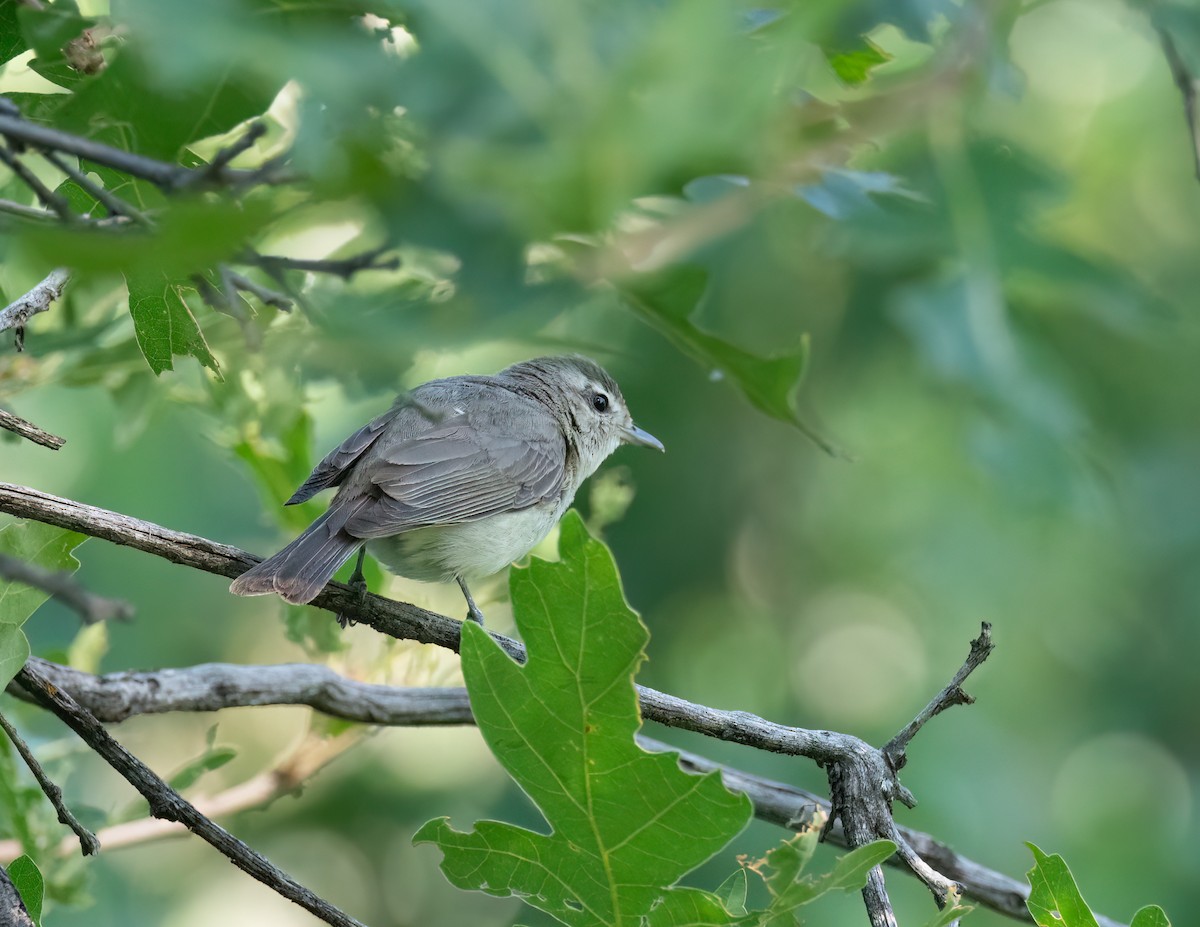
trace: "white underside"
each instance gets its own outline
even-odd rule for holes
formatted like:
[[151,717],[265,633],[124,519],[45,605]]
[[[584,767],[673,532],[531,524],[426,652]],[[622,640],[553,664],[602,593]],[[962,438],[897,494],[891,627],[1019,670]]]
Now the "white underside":
[[468,581],[496,573],[526,554],[549,533],[561,514],[555,507],[543,505],[515,512],[503,513],[469,523],[420,528],[391,537],[373,540],[368,543],[369,552],[390,571],[398,575],[424,582],[448,582],[458,575]]

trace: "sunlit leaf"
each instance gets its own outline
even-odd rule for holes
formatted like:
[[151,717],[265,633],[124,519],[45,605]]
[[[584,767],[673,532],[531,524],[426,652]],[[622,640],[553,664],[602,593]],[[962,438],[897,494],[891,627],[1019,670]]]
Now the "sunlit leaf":
[[1027,843],[1035,858],[1035,866],[1026,874],[1032,889],[1026,903],[1029,911],[1038,927],[1097,927],[1096,919],[1083,898],[1073,877],[1062,856],[1058,855],[1047,855],[1032,843]]
[[40,927],[45,889],[45,883],[41,872],[29,855],[22,855],[10,863],[7,870],[9,877],[19,893],[27,911],[34,923]]
[[645,753],[632,739],[640,724],[632,676],[644,658],[647,631],[626,604],[610,553],[601,543],[589,537],[578,514],[569,513],[560,526],[560,563],[533,560],[527,568],[514,570],[510,579],[514,616],[530,655],[525,665],[516,664],[476,624],[465,623],[462,644],[463,669],[479,730],[497,758],[545,815],[552,831],[546,835],[503,823],[480,821],[472,832],[456,832],[444,818],[429,822],[416,834],[415,842],[435,842],[443,851],[442,870],[454,885],[498,895],[516,895],[567,924],[624,927],[639,925],[680,876],[712,856],[747,824],[750,807],[745,797],[728,792],[717,775],[693,776],[682,771],[673,755]]
[[156,375],[173,368],[173,356],[180,355],[196,357],[203,365],[218,373],[219,368],[194,317],[180,294],[181,285],[162,275],[146,274],[126,277],[129,293],[129,310],[133,319],[138,343],[147,362]]
[[1171,927],[1171,923],[1162,908],[1157,905],[1149,905],[1138,910],[1130,923],[1130,927]]

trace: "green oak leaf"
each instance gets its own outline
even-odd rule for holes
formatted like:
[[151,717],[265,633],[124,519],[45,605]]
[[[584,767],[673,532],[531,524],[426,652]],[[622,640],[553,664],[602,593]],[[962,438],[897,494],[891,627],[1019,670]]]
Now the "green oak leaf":
[[206,342],[197,322],[180,294],[181,284],[161,274],[147,273],[126,275],[129,294],[129,310],[133,320],[138,345],[150,367],[156,375],[173,368],[173,355],[193,355],[205,366],[219,374],[219,367]]
[[1026,874],[1032,888],[1026,905],[1038,927],[1098,927],[1097,922],[1088,905],[1084,900],[1070,871],[1061,855],[1047,855],[1034,844],[1027,843],[1035,858],[1035,866]]
[[27,855],[22,855],[11,862],[7,869],[9,877],[19,893],[27,911],[34,923],[40,927],[45,889],[43,876],[34,861]]
[[843,454],[802,420],[796,406],[796,396],[808,362],[809,344],[805,338],[795,350],[771,357],[759,356],[701,330],[690,319],[707,290],[707,273],[698,267],[681,267],[656,274],[625,278],[618,290],[626,305],[701,365],[731,379],[754,406],[769,415],[795,426],[827,452],[837,457]]
[[[30,521],[21,521],[0,527],[0,552],[49,571],[74,572],[80,565],[71,552],[86,539],[84,535]],[[0,691],[24,665],[30,653],[29,646],[21,627],[34,611],[50,597],[44,591],[16,582],[0,582]]]
[[588,535],[579,514],[570,512],[561,522],[558,563],[534,559],[527,568],[513,570],[510,580],[514,616],[528,649],[528,663],[518,665],[477,625],[465,623],[461,648],[463,670],[477,724],[490,749],[547,818],[551,833],[539,833],[504,823],[481,820],[471,832],[454,831],[445,818],[428,822],[414,837],[414,843],[436,843],[443,851],[442,871],[454,885],[501,896],[515,895],[572,927],[633,927],[679,890],[671,887],[684,874],[711,857],[748,823],[751,809],[746,797],[728,792],[717,775],[695,776],[682,771],[673,755],[643,751],[633,740],[640,721],[632,677],[643,660],[648,631],[626,602],[610,552]]

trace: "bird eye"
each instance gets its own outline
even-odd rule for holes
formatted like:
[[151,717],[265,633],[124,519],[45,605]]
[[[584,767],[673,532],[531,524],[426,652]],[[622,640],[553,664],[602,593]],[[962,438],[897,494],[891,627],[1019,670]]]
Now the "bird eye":
[[595,393],[592,397],[592,404],[595,410],[599,412],[604,412],[608,410],[609,406],[609,399],[604,393]]

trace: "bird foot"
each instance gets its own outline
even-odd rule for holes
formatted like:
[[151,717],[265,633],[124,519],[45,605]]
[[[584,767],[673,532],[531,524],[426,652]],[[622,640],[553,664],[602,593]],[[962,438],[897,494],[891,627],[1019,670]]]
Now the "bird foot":
[[[365,605],[367,595],[369,591],[365,576],[362,571],[365,554],[365,547],[360,549],[354,572],[348,580],[348,584],[357,596],[357,612]],[[357,621],[353,616],[343,613],[338,613],[336,617],[337,622],[342,629],[356,625]]]

